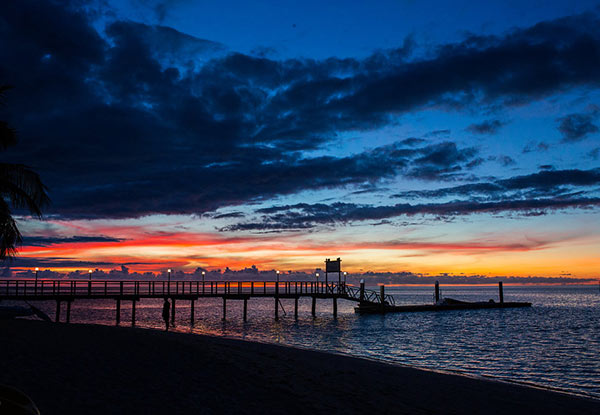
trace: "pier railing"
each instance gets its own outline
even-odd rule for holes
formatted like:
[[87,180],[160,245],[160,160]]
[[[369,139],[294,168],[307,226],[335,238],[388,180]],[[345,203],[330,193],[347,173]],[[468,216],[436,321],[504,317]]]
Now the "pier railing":
[[[55,296],[100,297],[127,296],[155,297],[189,295],[198,296],[247,295],[251,296],[296,295],[304,295],[345,296],[352,293],[350,297],[354,300],[356,289],[349,287],[344,283],[316,281],[176,281],[148,280],[82,280],[13,279],[9,280],[0,280],[0,297],[46,297],[50,298]],[[369,301],[376,301],[377,294],[369,291]]]
[[[363,290],[362,299],[361,296],[361,290],[358,288],[350,286],[345,286],[345,293],[347,298],[358,301],[381,304],[382,300],[381,295],[375,291],[366,289]],[[389,305],[395,305],[395,301],[393,296],[389,295],[384,295],[383,301],[384,301]]]

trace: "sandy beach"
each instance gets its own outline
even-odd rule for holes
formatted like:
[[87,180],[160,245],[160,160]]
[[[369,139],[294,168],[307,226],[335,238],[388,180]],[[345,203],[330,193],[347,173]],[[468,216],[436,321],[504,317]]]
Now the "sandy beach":
[[169,333],[153,330],[93,325],[53,324],[29,320],[0,321],[1,338],[0,383],[16,386],[31,396],[43,414],[133,414],[163,413],[180,414],[305,414],[337,413],[342,414],[388,413],[393,414],[575,414],[600,412],[600,401],[534,388],[482,379],[432,372],[344,356],[230,339],[181,333]]

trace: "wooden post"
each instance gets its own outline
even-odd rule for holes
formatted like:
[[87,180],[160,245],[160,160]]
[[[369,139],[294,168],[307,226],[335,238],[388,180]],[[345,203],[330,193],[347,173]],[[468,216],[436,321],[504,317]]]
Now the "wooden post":
[[503,290],[503,284],[500,280],[499,285],[499,297],[500,303],[504,303]]
[[226,319],[226,298],[225,296],[221,297],[223,298],[223,315],[222,320],[225,321]]
[[171,326],[174,326],[175,321],[176,307],[176,303],[175,298],[172,298],[172,305],[171,322]]
[[311,310],[313,318],[316,316],[316,296],[313,296],[312,299],[312,306]]
[[120,299],[117,299],[116,302],[116,325],[119,325],[120,323]]
[[66,319],[66,323],[70,323],[70,318],[71,306],[71,302],[73,301],[67,301]]
[[437,280],[435,283],[435,301],[436,305],[438,303],[440,298],[439,291],[439,283]]
[[296,320],[298,317],[298,302],[299,298],[297,295],[295,298],[295,310],[294,315]]
[[278,296],[279,290],[279,284],[278,280],[275,284],[275,320],[278,320],[279,298],[279,294]]
[[337,318],[337,298],[334,294],[333,299],[333,317],[336,318]]
[[243,303],[243,320],[244,322],[247,321],[247,303],[248,299],[246,298],[244,298]]
[[131,316],[132,320],[131,324],[133,328],[135,326],[136,310],[136,299],[132,300],[132,311]]
[[381,306],[381,310],[384,311],[385,307],[385,287],[386,286],[382,285],[380,287],[380,296]]
[[195,325],[194,324],[195,310],[195,301],[193,298],[191,301],[191,326]]
[[56,309],[55,320],[56,323],[60,322],[60,311],[61,306],[60,305],[60,301],[57,301],[57,305]]
[[361,280],[360,283],[360,294],[359,299],[360,303],[362,303],[364,302],[365,294],[365,284],[364,280]]

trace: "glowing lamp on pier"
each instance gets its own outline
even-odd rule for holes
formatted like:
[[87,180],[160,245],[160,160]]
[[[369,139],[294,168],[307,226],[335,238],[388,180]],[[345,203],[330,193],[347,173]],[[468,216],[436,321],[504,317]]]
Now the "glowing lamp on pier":
[[278,270],[276,270],[277,280],[278,283],[279,281],[279,277],[280,271]]
[[168,281],[170,284],[171,274],[171,269],[169,269],[167,270],[168,276]]
[[89,276],[89,280],[91,280],[92,274],[93,271],[90,269],[88,271]]

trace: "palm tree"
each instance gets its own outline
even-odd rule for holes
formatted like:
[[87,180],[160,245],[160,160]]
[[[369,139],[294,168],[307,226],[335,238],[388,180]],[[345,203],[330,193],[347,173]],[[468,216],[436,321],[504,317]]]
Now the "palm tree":
[[[11,207],[15,209],[27,209],[34,217],[42,218],[42,209],[49,204],[49,198],[47,194],[47,189],[41,180],[38,174],[23,164],[0,163],[0,260],[11,259],[16,255],[18,245],[22,243],[22,236],[12,215]],[[0,150],[5,150],[9,147],[15,145],[17,141],[17,132],[4,121],[0,121]],[[4,104],[5,94],[11,87],[0,85],[0,104]]]

